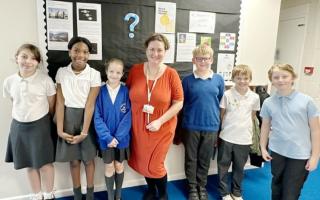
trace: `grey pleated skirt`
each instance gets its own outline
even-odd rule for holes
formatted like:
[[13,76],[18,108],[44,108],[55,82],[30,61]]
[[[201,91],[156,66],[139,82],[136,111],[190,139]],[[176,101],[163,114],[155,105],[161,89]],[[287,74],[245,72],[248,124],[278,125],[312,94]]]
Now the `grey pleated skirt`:
[[[60,137],[58,137],[56,151],[56,161],[61,162],[67,162],[75,160],[80,160],[85,162],[94,159],[97,154],[97,146],[96,139],[95,135],[96,135],[92,122],[88,132],[88,136],[81,142],[77,144],[70,144]],[[75,108],[65,107],[64,120],[64,132],[73,135],[79,135],[82,130],[83,121],[84,117],[84,108]]]
[[40,119],[32,122],[20,122],[14,119],[12,121],[10,129],[6,154],[5,161],[8,162],[14,162],[14,169],[31,168],[38,169],[46,164],[54,162],[54,143],[53,138],[51,132],[51,127],[52,123],[49,113]]

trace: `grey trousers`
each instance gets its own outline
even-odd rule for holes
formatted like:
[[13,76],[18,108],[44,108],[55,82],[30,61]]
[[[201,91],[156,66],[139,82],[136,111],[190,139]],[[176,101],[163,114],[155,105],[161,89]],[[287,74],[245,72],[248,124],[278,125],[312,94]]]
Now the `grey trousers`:
[[231,190],[233,195],[238,197],[242,196],[241,193],[241,183],[243,179],[244,166],[248,158],[249,153],[250,149],[250,145],[241,145],[230,143],[221,139],[221,142],[218,147],[218,160],[217,158],[218,166],[219,188],[220,196],[224,196],[229,194],[228,177],[228,171],[232,162],[232,179]]
[[216,132],[198,131],[184,130],[183,139],[185,150],[185,173],[190,187],[194,187],[199,186],[205,187],[207,183],[207,177],[213,152],[214,144],[216,140]]
[[271,161],[271,171],[273,176],[272,179],[272,200],[298,200],[304,183],[309,173],[305,168],[307,160],[301,160],[288,158],[274,152],[272,152],[271,155],[273,159]]

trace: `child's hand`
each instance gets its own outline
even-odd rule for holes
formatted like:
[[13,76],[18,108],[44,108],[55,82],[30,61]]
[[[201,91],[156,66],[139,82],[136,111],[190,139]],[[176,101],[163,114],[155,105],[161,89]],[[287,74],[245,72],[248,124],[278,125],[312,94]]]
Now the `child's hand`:
[[71,143],[73,140],[73,135],[71,135],[65,132],[59,132],[61,133],[58,132],[59,137],[60,137],[68,143]]
[[88,135],[81,134],[79,135],[74,136],[72,142],[69,144],[77,144],[83,141],[87,136]]
[[153,121],[146,126],[147,129],[152,132],[155,132],[159,130],[162,124],[161,124],[160,120],[155,120]]
[[261,149],[262,156],[265,161],[270,161],[272,158],[269,153],[266,149]]
[[306,170],[311,171],[315,170],[317,168],[318,162],[319,159],[316,157],[311,157],[307,162],[307,163],[305,167]]
[[108,145],[109,148],[116,148],[118,144],[118,142],[114,137],[112,140]]

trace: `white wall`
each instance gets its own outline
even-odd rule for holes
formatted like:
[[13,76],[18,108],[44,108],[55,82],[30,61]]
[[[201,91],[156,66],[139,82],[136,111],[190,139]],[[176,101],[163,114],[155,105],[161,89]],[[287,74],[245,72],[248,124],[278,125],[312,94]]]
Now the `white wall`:
[[[305,20],[306,33],[305,35],[303,47],[301,50],[301,61],[298,66],[294,66],[299,70],[298,72],[299,76],[297,81],[298,89],[299,90],[313,97],[318,106],[320,106],[320,68],[320,0],[282,0],[281,7],[280,18],[289,18],[294,19],[303,17]],[[306,75],[303,71],[305,66],[311,66],[315,67],[314,74],[312,75]]]
[[[1,92],[2,94],[2,87],[4,78],[18,70],[14,62],[14,55],[19,45],[26,42],[30,42],[37,44],[36,7],[35,0],[25,0],[21,1],[17,0],[11,0],[9,1],[0,1],[1,12],[0,17],[0,23],[1,27],[0,36],[0,42],[1,46],[0,51],[0,82]],[[9,127],[11,119],[10,120],[11,112],[11,104],[7,99],[3,99],[1,94],[0,101],[0,121],[1,125],[0,130],[1,135],[0,146],[0,198],[25,194],[27,194],[29,190],[24,171],[17,171],[13,170],[13,166],[8,164],[4,163],[5,152],[7,141]]]
[[274,63],[274,55],[276,46],[276,42],[281,0],[242,0],[242,10],[240,20],[240,28],[238,48],[238,52],[237,57],[236,64],[245,64],[249,65],[252,69],[253,73],[252,85],[268,85],[267,72],[268,68]]
[[[254,78],[253,80],[255,84],[267,84],[266,70],[273,62],[280,5],[280,0],[243,0],[242,6],[239,43],[237,61],[237,63],[243,63],[247,64],[253,68]],[[17,47],[23,43],[28,42],[39,44],[38,39],[38,30],[36,26],[37,18],[36,0],[11,0],[9,1],[0,1],[0,6],[2,11],[0,14],[0,21],[1,27],[0,38],[2,46],[0,56],[1,65],[0,70],[1,81],[0,86],[2,89],[3,79],[18,70],[13,60]],[[30,190],[26,175],[24,170],[14,170],[12,164],[3,163],[5,153],[11,114],[10,113],[11,105],[7,99],[0,98],[0,120],[2,125],[0,128],[2,139],[0,143],[0,198],[10,198],[21,199],[27,195]],[[183,161],[184,163],[183,147],[173,145],[170,150],[166,163],[168,170],[168,175],[170,180],[184,178]],[[55,186],[58,196],[71,194],[71,179],[68,172],[67,164],[60,163],[56,165],[56,175]],[[130,186],[144,183],[143,178],[127,168],[125,180],[125,186]],[[101,161],[98,161],[96,172],[96,181],[95,186],[98,191],[104,189],[103,178],[103,170]],[[210,173],[215,173],[217,164],[213,161],[211,166]]]
[[[300,75],[299,90],[313,97],[315,100],[318,106],[320,106],[320,47],[320,0],[311,0],[305,4],[308,6],[308,12],[306,16],[306,35],[304,47],[302,53],[302,59],[300,69]],[[305,66],[311,66],[315,67],[314,74],[310,76],[311,75],[305,75],[303,71]]]

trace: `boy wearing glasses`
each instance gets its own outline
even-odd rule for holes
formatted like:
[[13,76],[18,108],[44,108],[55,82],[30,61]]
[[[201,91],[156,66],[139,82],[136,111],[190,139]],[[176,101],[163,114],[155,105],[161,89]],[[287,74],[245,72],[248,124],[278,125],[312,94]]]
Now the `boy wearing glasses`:
[[224,89],[224,81],[222,77],[211,70],[211,65],[213,62],[213,49],[209,46],[205,44],[196,47],[193,51],[193,57],[192,61],[196,66],[196,70],[190,75],[184,78],[182,82],[185,97],[183,109],[182,127],[184,130],[183,141],[185,148],[185,173],[188,181],[189,191],[188,200],[206,200],[209,198],[205,187],[207,182],[207,176],[213,151],[213,146],[216,140],[216,136],[220,126],[220,114],[219,103],[223,95]]

